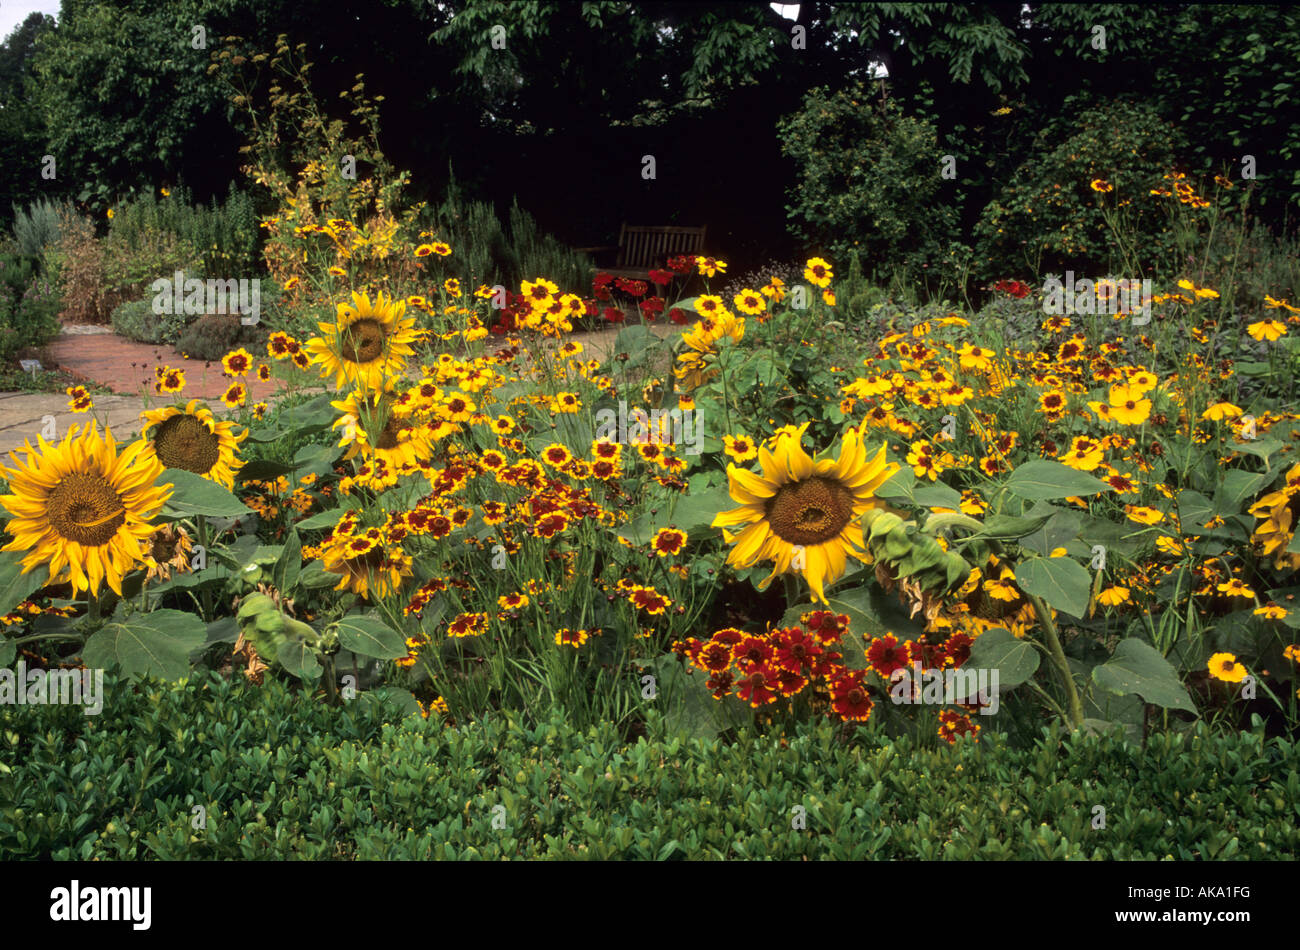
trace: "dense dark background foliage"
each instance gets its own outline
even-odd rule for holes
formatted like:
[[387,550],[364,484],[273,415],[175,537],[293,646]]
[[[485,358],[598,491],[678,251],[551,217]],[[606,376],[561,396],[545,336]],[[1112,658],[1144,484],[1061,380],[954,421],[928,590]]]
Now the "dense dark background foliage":
[[[364,72],[369,93],[382,95],[384,149],[397,166],[413,171],[413,184],[436,201],[451,169],[470,195],[507,205],[515,195],[545,229],[574,245],[611,244],[620,222],[709,224],[709,248],[745,266],[803,251],[787,227],[785,205],[800,169],[783,150],[777,120],[800,112],[811,89],[838,91],[860,82],[936,129],[940,150],[957,158],[958,180],[943,189],[968,241],[987,206],[1046,143],[1040,133],[1111,99],[1136,94],[1190,143],[1181,157],[1194,170],[1239,172],[1242,155],[1255,155],[1260,181],[1252,205],[1279,229],[1300,202],[1300,129],[1294,122],[1292,74],[1300,45],[1300,12],[1284,6],[1065,4],[801,3],[793,22],[763,3],[672,2],[510,3],[494,0],[388,0],[322,9],[288,0],[64,0],[58,22],[35,13],[0,46],[0,217],[36,196],[69,197],[102,211],[117,196],[183,178],[200,201],[223,196],[238,174],[243,129],[206,68],[223,35],[239,35],[270,49],[279,33],[306,44],[318,96],[331,103]],[[488,33],[497,23],[507,28],[505,49],[492,49]],[[40,178],[41,156],[56,156],[58,179]],[[207,29],[207,50],[190,48],[196,24]],[[645,154],[656,157],[656,179],[641,178]],[[796,27],[806,29],[806,49],[791,44]],[[1093,48],[1097,27],[1105,27],[1105,50]]]

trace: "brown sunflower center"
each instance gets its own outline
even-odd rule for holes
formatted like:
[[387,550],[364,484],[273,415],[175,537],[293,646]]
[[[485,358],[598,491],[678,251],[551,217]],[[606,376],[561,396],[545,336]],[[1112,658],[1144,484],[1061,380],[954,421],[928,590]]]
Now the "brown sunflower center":
[[110,541],[125,521],[125,509],[119,494],[104,477],[85,473],[72,473],[63,478],[49,493],[46,504],[47,517],[50,525],[65,539],[89,546],[100,546]]
[[353,574],[362,575],[377,570],[382,566],[385,559],[385,553],[382,547],[376,546],[359,556],[346,559],[345,564]]
[[163,532],[153,534],[151,541],[151,557],[160,562],[167,562],[174,558],[180,539]]
[[155,453],[165,466],[184,470],[199,474],[208,474],[220,460],[220,437],[209,430],[202,420],[191,414],[181,414],[170,417],[160,424],[154,436]]
[[395,415],[390,415],[375,444],[377,449],[390,450],[397,448],[399,444],[399,435],[404,425]]
[[814,477],[802,481],[789,483],[781,487],[767,503],[767,519],[773,532],[784,541],[798,545],[820,544],[836,538],[852,517],[853,498],[851,492],[839,482],[821,477]]
[[350,362],[359,363],[368,363],[378,358],[383,351],[385,337],[384,328],[380,322],[372,318],[357,320],[342,332],[340,351],[343,358]]

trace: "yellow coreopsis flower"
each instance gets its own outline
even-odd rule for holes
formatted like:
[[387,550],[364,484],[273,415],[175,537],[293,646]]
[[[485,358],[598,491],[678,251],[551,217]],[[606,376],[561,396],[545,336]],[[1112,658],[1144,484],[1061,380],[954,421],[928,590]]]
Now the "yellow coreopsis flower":
[[1257,341],[1264,341],[1273,342],[1287,333],[1286,325],[1277,320],[1263,320],[1250,325],[1247,329],[1248,334]]
[[1234,654],[1224,652],[1215,654],[1209,659],[1207,666],[1213,678],[1226,682],[1239,683],[1244,679],[1247,671],[1243,665],[1238,662]]

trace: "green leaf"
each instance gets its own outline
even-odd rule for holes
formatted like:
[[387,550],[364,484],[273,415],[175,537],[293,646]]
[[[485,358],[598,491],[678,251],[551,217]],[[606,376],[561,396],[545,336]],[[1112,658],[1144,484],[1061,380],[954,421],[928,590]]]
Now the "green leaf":
[[912,499],[916,505],[928,508],[948,508],[954,511],[960,511],[961,493],[942,482],[937,482],[933,484],[920,484],[913,490]]
[[289,431],[298,433],[331,425],[336,419],[338,414],[331,404],[333,398],[331,394],[325,393],[299,406],[281,413],[277,421],[279,425]]
[[305,623],[292,618],[286,618],[282,636],[277,645],[277,661],[287,672],[303,681],[314,681],[319,675],[322,669],[318,656],[318,636],[315,630]]
[[1070,557],[1043,558],[1031,558],[1015,567],[1015,582],[1026,592],[1041,598],[1054,608],[1077,618],[1085,616],[1090,597],[1091,575],[1079,564]]
[[371,690],[359,691],[356,695],[356,701],[362,704],[375,703],[402,718],[421,714],[420,706],[414,695],[407,690],[390,686],[381,686]]
[[901,498],[911,501],[916,490],[917,478],[910,467],[902,466],[895,473],[878,488],[875,494],[884,499]]
[[1096,685],[1120,695],[1136,694],[1149,703],[1170,709],[1177,709],[1195,713],[1191,699],[1173,667],[1155,648],[1141,640],[1131,637],[1121,641],[1109,661],[1094,668],[1092,675]]
[[271,583],[278,590],[287,594],[292,590],[300,574],[302,566],[302,548],[300,539],[296,530],[291,530],[280,555],[271,571]]
[[987,518],[983,523],[983,528],[971,537],[981,539],[1003,539],[1007,540],[1018,539],[1027,535],[1044,525],[1050,516],[1045,514],[1037,517],[1021,517],[999,514]]
[[310,444],[304,446],[298,450],[294,457],[293,467],[300,477],[310,473],[320,476],[331,470],[340,450],[338,446],[333,444],[326,445]]
[[1015,687],[1027,681],[1039,667],[1040,657],[1037,650],[1029,640],[1019,639],[1003,628],[994,628],[983,633],[975,640],[969,658],[962,668],[998,670],[998,689]]
[[396,659],[407,655],[408,651],[403,638],[379,619],[371,615],[355,615],[341,618],[337,623],[340,644],[345,648],[359,655],[382,659]]
[[296,528],[301,530],[333,528],[348,509],[340,507],[316,513],[296,523]]
[[239,633],[239,624],[235,617],[229,616],[218,619],[207,625],[205,638],[203,646],[207,647],[217,643],[228,643],[233,644],[237,641]]
[[167,468],[158,479],[158,484],[172,483],[174,492],[164,508],[164,514],[172,517],[200,515],[211,517],[243,517],[253,515],[252,511],[245,506],[230,492],[221,486],[196,474],[183,470]]
[[1232,442],[1232,448],[1237,451],[1256,456],[1262,459],[1267,463],[1272,454],[1284,446],[1280,440],[1266,436],[1261,438],[1241,443]]
[[[1240,510],[1242,502],[1258,493],[1265,484],[1272,479],[1272,475],[1253,473],[1241,470],[1231,470],[1225,475],[1224,484],[1216,496],[1216,503],[1220,513],[1234,513]],[[1182,499],[1180,495],[1179,502],[1181,509]]]
[[661,507],[660,514],[656,518],[656,529],[671,525],[681,530],[689,532],[709,527],[719,512],[739,507],[731,498],[728,489],[724,486],[720,486],[698,495],[678,495],[675,504],[668,506],[671,510],[671,515]]
[[[844,639],[846,659],[862,651],[865,641],[892,632],[901,640],[920,636],[923,629],[922,623],[909,616],[897,598],[886,593],[875,584],[832,593],[827,597],[829,609],[848,615],[850,619],[850,635]],[[820,605],[809,604],[799,609],[803,611],[825,608]]]
[[48,566],[40,564],[27,573],[23,573],[21,558],[25,552],[10,551],[0,553],[0,614],[7,614],[29,597],[32,593],[41,588],[48,577]]
[[298,583],[301,588],[314,589],[325,587],[333,587],[340,581],[341,575],[330,572],[324,569],[321,560],[315,560],[303,567],[298,578]]
[[648,511],[623,528],[619,535],[635,547],[642,547],[648,544],[652,536],[661,529],[671,526],[697,536],[711,532],[711,523],[718,513],[736,507],[725,486],[718,486],[698,494],[679,495],[674,498],[659,502],[653,514]]
[[1057,509],[1039,529],[1019,539],[1020,545],[1046,557],[1056,548],[1065,546],[1077,537],[1084,524],[1084,516],[1079,512],[1066,509]]
[[189,655],[204,645],[208,630],[199,617],[192,613],[171,609],[164,609],[145,614],[138,614],[123,622],[110,622],[88,639],[82,652],[82,659],[87,667],[110,668],[118,665],[126,675],[153,675],[173,681],[185,676],[190,670]]
[[17,652],[17,646],[14,641],[0,637],[0,668],[8,667],[13,661]]
[[1111,490],[1107,484],[1092,476],[1055,461],[1045,460],[1035,460],[1020,465],[1013,471],[1006,484],[1007,490],[1019,497],[1029,500],[1049,500],[1077,496],[1084,496]]
[[724,730],[752,725],[753,717],[748,707],[735,696],[727,696],[722,701],[716,700],[705,685],[706,675],[697,670],[691,672],[672,654],[663,654],[644,666],[655,676],[655,701],[664,711],[664,723],[669,732],[711,740]]

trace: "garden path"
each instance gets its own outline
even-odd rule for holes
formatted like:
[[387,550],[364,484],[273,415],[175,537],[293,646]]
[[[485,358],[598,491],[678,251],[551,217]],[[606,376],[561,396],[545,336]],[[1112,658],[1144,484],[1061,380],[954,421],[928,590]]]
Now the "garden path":
[[[53,364],[75,378],[113,390],[111,395],[94,395],[95,417],[109,425],[118,441],[137,435],[144,394],[152,394],[154,368],[159,362],[184,370],[187,379],[183,397],[218,400],[230,382],[223,376],[220,363],[184,358],[171,346],[141,344],[116,335],[104,326],[65,326],[62,335],[46,349]],[[23,446],[28,439],[35,445],[49,415],[54,417],[56,436],[61,438],[71,425],[89,422],[90,415],[70,413],[67,396],[61,393],[0,392],[0,457]],[[612,353],[617,328],[576,332],[565,338],[584,343],[586,358],[604,359]],[[280,380],[264,381],[246,378],[250,402],[270,398],[285,385]],[[651,328],[661,338],[681,330],[673,325],[657,324]]]

